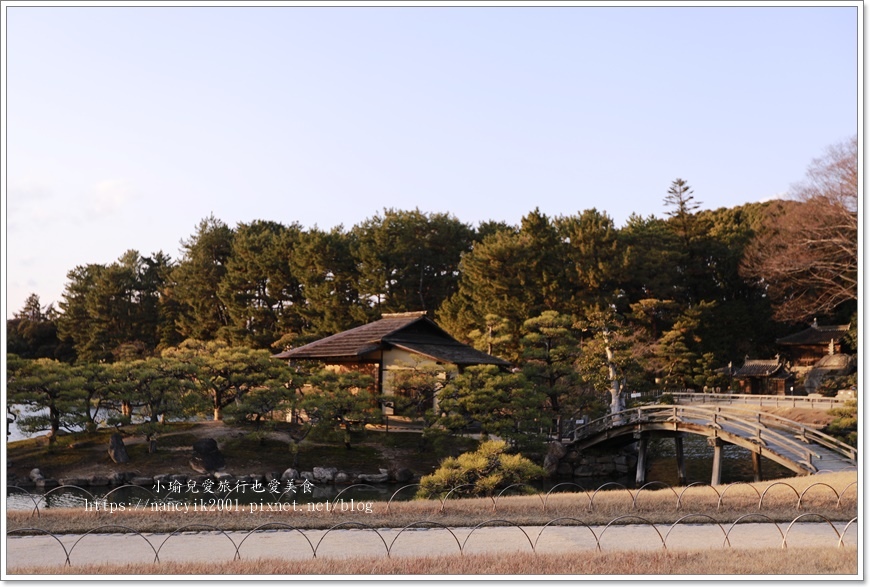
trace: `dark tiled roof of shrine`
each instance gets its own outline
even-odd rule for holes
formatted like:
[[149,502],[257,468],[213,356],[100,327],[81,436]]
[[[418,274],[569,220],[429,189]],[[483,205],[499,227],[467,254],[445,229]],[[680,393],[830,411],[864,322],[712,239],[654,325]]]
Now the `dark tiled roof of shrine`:
[[303,346],[274,355],[278,359],[354,361],[374,351],[393,346],[443,362],[459,365],[489,364],[508,367],[508,362],[477,350],[454,339],[420,311],[400,314],[386,314],[380,320],[326,337]]
[[776,375],[778,371],[783,368],[782,362],[778,358],[766,360],[762,359],[751,360],[747,359],[742,367],[735,373],[734,377],[770,377]]
[[775,343],[783,345],[824,345],[828,344],[832,338],[837,343],[849,332],[850,324],[820,326],[814,323],[813,325],[802,331],[777,339]]

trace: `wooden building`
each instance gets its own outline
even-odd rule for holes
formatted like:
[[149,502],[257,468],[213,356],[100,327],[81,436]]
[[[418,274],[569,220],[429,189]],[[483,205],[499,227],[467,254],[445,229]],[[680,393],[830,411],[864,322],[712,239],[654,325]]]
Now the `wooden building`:
[[441,371],[446,379],[451,372],[457,372],[470,365],[495,365],[501,368],[509,368],[510,364],[506,361],[477,350],[456,340],[422,312],[384,314],[380,320],[358,327],[277,354],[272,357],[290,361],[317,361],[339,369],[353,369],[372,375],[375,379],[378,392],[387,395],[394,395],[390,384],[391,374],[403,369],[426,367]]
[[773,359],[752,359],[746,358],[743,366],[734,373],[733,377],[737,393],[760,395],[792,395],[795,376],[789,371],[787,363],[778,355]]
[[776,340],[777,345],[783,347],[784,354],[789,358],[796,370],[806,370],[810,368],[827,355],[841,354],[844,350],[844,340],[850,328],[850,324],[820,326],[815,320],[809,328]]

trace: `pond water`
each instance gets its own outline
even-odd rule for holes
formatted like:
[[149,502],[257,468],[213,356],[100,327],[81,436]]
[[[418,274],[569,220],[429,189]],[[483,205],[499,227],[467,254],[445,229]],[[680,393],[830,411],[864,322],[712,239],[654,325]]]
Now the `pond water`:
[[[713,447],[708,445],[705,437],[687,434],[683,440],[683,449],[686,466],[687,483],[710,483],[712,475]],[[662,439],[651,440],[648,456],[650,462],[647,473],[647,482],[659,481],[676,487],[678,480],[674,439]],[[750,450],[730,444],[725,444],[722,448],[722,483],[750,482],[754,481],[754,475]],[[783,478],[796,476],[793,471],[762,457],[762,471],[763,479]]]
[[[375,501],[399,501],[412,499],[418,487],[393,484],[374,486],[340,486],[315,484],[307,490],[297,485],[295,493],[254,492],[249,485],[245,490],[219,493],[190,492],[170,493],[165,487],[155,492],[153,487],[95,488],[50,490],[47,495],[37,489],[28,489],[30,495],[17,489],[7,489],[7,509],[33,510],[35,503],[41,508],[83,507],[86,501],[91,503],[95,500],[145,509],[157,507],[152,504],[184,504],[215,509],[223,507],[250,508],[250,504],[281,502],[301,504],[331,502],[337,499],[347,501],[353,499],[356,503]],[[687,482],[709,483],[711,479],[713,450],[702,436],[687,435],[684,439],[684,453],[686,462]],[[675,445],[672,439],[658,439],[651,442],[647,483],[656,481],[677,487],[677,475]],[[722,455],[722,483],[751,482],[753,478],[751,456],[748,450],[732,445],[724,445]],[[551,480],[534,486],[541,492],[553,490],[558,492],[593,491],[608,483],[616,483],[635,489],[634,474],[622,478],[583,478]],[[761,466],[765,479],[792,477],[794,473],[764,458]],[[604,490],[620,490],[619,485],[609,485]],[[281,492],[287,487],[283,483]]]

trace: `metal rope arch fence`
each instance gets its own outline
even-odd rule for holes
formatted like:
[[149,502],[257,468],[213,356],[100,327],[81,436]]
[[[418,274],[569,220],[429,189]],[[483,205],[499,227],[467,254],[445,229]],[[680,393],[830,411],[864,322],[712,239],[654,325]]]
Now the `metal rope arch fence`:
[[[853,498],[857,504],[857,481],[851,483],[839,492],[830,484],[822,482],[813,483],[799,492],[790,482],[781,480],[770,483],[760,492],[755,485],[744,482],[736,482],[717,487],[697,482],[684,487],[679,491],[669,484],[657,481],[648,482],[634,491],[617,482],[606,482],[593,491],[586,490],[578,484],[570,482],[559,483],[545,492],[539,491],[525,494],[538,496],[543,513],[547,512],[552,495],[582,495],[585,499],[585,509],[593,512],[595,508],[595,498],[600,494],[627,493],[627,499],[631,501],[631,511],[639,511],[638,500],[641,492],[649,492],[653,486],[661,490],[670,490],[674,497],[674,511],[682,510],[686,492],[693,488],[706,487],[716,495],[716,510],[720,510],[725,506],[728,493],[741,485],[751,489],[757,500],[757,511],[763,511],[765,500],[770,492],[781,485],[787,489],[786,493],[795,495],[794,507],[798,510],[802,509],[806,497],[813,489],[820,488],[816,493],[831,494],[835,509],[841,509],[845,502],[844,498]],[[47,498],[51,495],[71,491],[80,492],[91,498],[92,503],[107,502],[115,494],[123,490],[143,492],[153,504],[167,500],[158,498],[155,493],[140,485],[128,484],[116,487],[100,498],[80,486],[70,485],[58,486],[44,493],[32,493],[18,486],[8,486],[6,491],[15,491],[28,497],[34,505],[30,513],[40,518],[40,503],[47,505]],[[463,484],[452,488],[443,495],[437,498],[440,504],[439,513],[444,513],[451,498],[460,494],[463,489],[473,487],[473,484]],[[502,489],[498,494],[488,496],[492,503],[492,511],[497,513],[499,502],[509,490],[520,488],[536,489],[529,484],[517,483]],[[403,485],[393,493],[387,503],[386,514],[392,513],[392,506],[399,494],[420,484]],[[347,492],[354,488],[379,489],[369,484],[355,484],[344,488],[331,501],[332,506]],[[279,503],[294,491],[288,490],[279,495],[274,502]],[[561,487],[574,487],[580,491],[555,491]]]
[[[6,537],[48,536],[58,543],[63,553],[64,566],[71,566],[71,559],[76,549],[87,537],[112,529],[140,537],[153,552],[155,564],[161,564],[160,554],[171,540],[176,540],[180,534],[195,531],[217,532],[226,538],[232,548],[234,560],[242,560],[241,548],[250,537],[271,528],[285,530],[303,537],[311,550],[311,557],[316,558],[322,545],[329,535],[334,532],[350,528],[367,530],[366,534],[374,536],[384,546],[384,555],[389,558],[405,532],[416,527],[434,528],[447,531],[456,544],[459,555],[464,555],[469,547],[469,541],[476,532],[488,526],[514,527],[528,544],[532,553],[539,554],[539,542],[545,533],[555,527],[583,527],[592,535],[595,550],[602,551],[602,539],[608,530],[617,526],[632,523],[649,526],[657,539],[654,543],[668,550],[668,540],[674,531],[689,520],[702,519],[719,528],[723,535],[722,548],[734,548],[734,530],[750,519],[759,519],[779,535],[770,545],[787,548],[789,535],[796,524],[812,517],[830,525],[838,548],[846,547],[846,534],[853,526],[857,527],[858,519],[853,517],[840,531],[831,520],[822,514],[807,512],[797,516],[788,525],[785,531],[770,517],[760,513],[750,513],[739,517],[725,530],[722,524],[707,514],[696,513],[684,515],[668,526],[663,536],[660,526],[643,517],[632,514],[615,517],[602,528],[599,533],[583,521],[574,517],[559,517],[551,519],[542,526],[533,540],[527,531],[518,523],[503,519],[490,519],[469,528],[464,540],[460,541],[456,528],[428,520],[415,521],[397,529],[379,529],[361,522],[341,522],[323,530],[304,530],[289,524],[274,522],[264,524],[244,533],[238,543],[224,529],[206,524],[193,524],[180,527],[165,536],[157,547],[145,534],[127,526],[117,525],[101,525],[93,528],[78,537],[71,547],[67,547],[59,537],[64,535],[33,527],[18,528],[6,531]],[[383,533],[389,530],[399,530],[388,544]],[[312,542],[309,534],[315,532],[322,533],[316,544]],[[156,538],[164,535],[151,535]]]

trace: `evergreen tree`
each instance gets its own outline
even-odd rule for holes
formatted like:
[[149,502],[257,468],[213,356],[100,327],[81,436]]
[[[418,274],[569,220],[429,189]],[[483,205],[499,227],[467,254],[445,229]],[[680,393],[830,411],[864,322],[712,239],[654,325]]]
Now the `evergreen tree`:
[[438,394],[439,425],[455,433],[466,429],[473,424],[479,424],[482,435],[493,435],[523,446],[540,443],[550,426],[549,419],[542,409],[546,396],[537,388],[531,385],[522,373],[506,373],[491,365],[466,367],[462,373],[451,379]]
[[27,299],[22,309],[13,315],[13,319],[7,320],[7,351],[23,358],[49,358],[67,361],[74,359],[74,350],[68,345],[62,344],[58,335],[57,319],[59,315],[52,304],[42,308],[38,295],[32,293]]
[[521,340],[524,376],[546,397],[553,415],[557,418],[574,412],[582,407],[580,380],[575,364],[580,355],[579,341],[573,329],[574,322],[571,317],[551,310],[543,313],[537,317],[526,320],[523,325],[524,336]]
[[225,407],[242,400],[247,393],[273,378],[270,374],[279,366],[267,350],[238,347],[231,347],[220,341],[203,342],[190,339],[176,347],[166,349],[161,355],[166,359],[174,359],[185,364],[184,370],[197,386],[197,390],[209,403],[215,420],[222,420]]
[[455,291],[458,277],[457,269],[461,255],[471,249],[474,232],[469,226],[446,214],[425,214],[419,211],[398,211],[390,209],[384,211],[383,217],[377,215],[352,228],[352,253],[359,268],[359,284],[361,296],[372,301],[378,313],[421,310],[434,311]]
[[16,421],[19,428],[26,433],[31,434],[47,430],[50,445],[55,443],[60,429],[75,430],[83,428],[87,421],[87,416],[84,412],[86,393],[82,388],[83,380],[74,374],[72,366],[50,359],[24,360],[10,354],[7,358],[7,405],[21,406],[24,410],[17,415]]
[[240,224],[236,229],[232,244],[232,252],[225,265],[226,271],[218,286],[218,296],[229,314],[229,323],[224,329],[227,334],[225,338],[234,344],[249,345],[258,348],[267,348],[286,332],[300,332],[302,321],[298,310],[303,303],[301,287],[292,268],[290,260],[299,241],[301,230],[298,225],[287,227],[275,222],[256,221],[249,224]]
[[566,278],[571,287],[568,295],[561,306],[563,312],[581,314],[586,307],[613,303],[623,294],[622,287],[628,262],[628,253],[625,246],[618,238],[618,233],[611,220],[607,215],[592,209],[575,216],[558,219],[557,224],[560,233],[567,243]]
[[345,447],[351,449],[351,431],[364,431],[366,424],[380,421],[381,415],[377,393],[373,390],[374,380],[371,376],[357,371],[350,371],[338,373],[331,369],[324,368],[312,373],[308,380],[310,387],[306,387],[299,405],[313,425],[325,429],[338,429],[342,431]]
[[193,397],[196,387],[192,379],[195,375],[188,364],[173,358],[163,357],[148,357],[150,358],[112,364],[113,379],[113,396],[132,409],[138,409],[147,422],[156,423],[168,416],[182,417],[203,404]]
[[[327,232],[315,228],[300,235],[300,241],[291,258],[292,270],[298,277],[305,301],[297,309],[303,321],[302,332],[310,338],[321,338],[366,323],[372,316],[367,314],[368,304],[364,302],[359,290],[359,270],[351,254],[352,236],[337,228]],[[291,333],[282,343],[294,343],[298,338],[300,333]]]
[[112,361],[135,355],[144,357],[154,353],[161,341],[160,297],[163,290],[163,277],[168,271],[169,259],[160,252],[153,257],[143,257],[137,251],[129,250],[114,263],[107,265],[90,265],[76,268],[68,274],[69,282],[66,286],[60,306],[64,311],[58,322],[59,331],[64,338],[71,341],[79,361]]
[[219,286],[226,273],[226,265],[232,253],[233,230],[212,215],[200,222],[194,235],[182,243],[182,258],[172,272],[173,298],[178,307],[178,329],[181,337],[203,340],[215,340],[223,328],[228,327],[231,321],[228,309],[218,295]]

